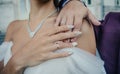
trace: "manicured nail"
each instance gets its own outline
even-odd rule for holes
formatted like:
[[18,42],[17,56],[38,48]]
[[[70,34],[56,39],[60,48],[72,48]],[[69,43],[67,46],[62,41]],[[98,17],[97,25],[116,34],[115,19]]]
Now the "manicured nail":
[[77,42],[73,42],[72,45],[74,47],[75,47],[79,44]]
[[68,54],[71,55],[74,53],[70,51],[69,50]]
[[78,31],[74,31],[75,35],[77,36],[82,34],[82,32]]
[[98,22],[98,26],[99,25],[102,23]]
[[101,21],[100,23],[97,19],[96,21],[96,25],[100,25],[101,23]]
[[75,27],[72,25],[67,25],[67,26],[70,30]]

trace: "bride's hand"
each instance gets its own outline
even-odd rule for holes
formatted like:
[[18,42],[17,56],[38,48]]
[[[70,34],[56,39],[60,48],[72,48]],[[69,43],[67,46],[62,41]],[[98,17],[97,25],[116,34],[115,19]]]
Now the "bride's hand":
[[[66,0],[66,3],[68,1],[70,2],[66,4],[61,10],[56,20],[57,25],[56,23],[57,26],[60,22],[60,25],[73,25],[76,27],[72,30],[76,31],[80,31],[83,23],[83,19],[86,18],[88,18],[93,24],[97,26],[101,24],[100,23],[96,18],[87,7],[86,8],[80,0]],[[77,40],[77,38],[72,38],[71,42],[72,40],[72,42]],[[69,41],[69,39],[68,39],[64,41]]]
[[75,37],[81,34],[80,33],[79,31],[73,32],[63,33],[63,31],[67,31],[73,28],[73,26],[72,25],[66,26],[68,25],[65,25],[61,26],[52,27],[49,29],[47,29],[47,31],[39,33],[40,34],[36,34],[36,35],[29,43],[28,41],[28,45],[27,43],[24,48],[18,51],[19,52],[14,55],[13,56],[11,60],[12,60],[12,63],[13,61],[15,65],[17,70],[22,68],[31,66],[35,66],[44,62],[45,61],[52,59],[64,57],[71,55],[73,53],[69,52],[56,53],[53,51],[57,51],[56,50],[68,47],[71,47],[75,45],[71,43],[66,43],[60,42],[58,41],[65,39]]

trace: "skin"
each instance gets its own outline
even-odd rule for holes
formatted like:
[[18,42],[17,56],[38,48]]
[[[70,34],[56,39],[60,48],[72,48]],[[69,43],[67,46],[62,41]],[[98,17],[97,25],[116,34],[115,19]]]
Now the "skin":
[[[5,67],[1,69],[1,73],[4,74],[22,74],[22,73],[24,69],[25,68],[30,66],[34,66],[43,63],[43,62],[48,60],[51,59],[65,57],[70,55],[72,55],[67,52],[57,54],[52,52],[58,50],[56,44],[55,46],[54,42],[62,40],[69,38],[78,37],[77,41],[78,43],[78,47],[85,50],[86,51],[90,52],[90,53],[95,55],[95,50],[96,48],[94,34],[92,26],[85,20],[83,22],[84,25],[82,27],[81,32],[82,30],[82,35],[80,36],[76,35],[76,33],[74,32],[69,32],[70,29],[65,25],[61,26],[52,25],[56,23],[55,21],[57,16],[57,14],[47,19],[47,20],[42,27],[32,39],[29,36],[26,29],[26,25],[28,21],[27,20],[19,21],[15,21],[10,24],[8,28],[7,34],[5,40],[5,41],[10,42],[8,41],[13,41],[14,44],[12,48],[12,52],[13,56],[12,57],[8,63]],[[34,30],[41,19],[48,14],[49,13],[45,13],[46,12],[50,11],[50,10],[45,11],[44,8],[49,7],[52,5],[49,6],[49,2],[48,5],[41,7],[42,6],[38,7],[38,6],[31,8],[35,10],[31,10],[31,25],[30,25],[32,30]],[[59,42],[59,48],[72,47],[71,43]],[[32,4],[30,5],[34,6],[36,3],[36,1],[35,0],[31,0]],[[52,11],[55,9],[51,7],[51,12]],[[39,15],[39,17],[36,17],[38,16],[38,12],[40,13]],[[64,34],[63,31],[66,31]],[[45,15],[43,15],[43,11]],[[41,13],[42,15],[42,18],[41,15],[40,16]],[[1,61],[0,65],[2,63]],[[40,11],[37,10],[39,9]],[[39,18],[39,21],[38,19]]]
[[[61,10],[59,15],[58,16],[56,20],[56,24],[57,26],[60,22],[60,25],[73,25],[76,27],[72,30],[77,31],[81,30],[81,28],[83,24],[83,22],[82,22],[84,18],[87,18],[90,22],[91,20],[91,23],[97,26],[99,26],[101,24],[91,12],[88,8],[83,5],[84,4],[77,0],[71,0],[68,4],[64,6],[65,7],[61,9],[63,10]],[[71,42],[77,41],[77,37],[74,37],[76,38],[71,38],[73,39],[67,41],[65,42],[73,41]]]

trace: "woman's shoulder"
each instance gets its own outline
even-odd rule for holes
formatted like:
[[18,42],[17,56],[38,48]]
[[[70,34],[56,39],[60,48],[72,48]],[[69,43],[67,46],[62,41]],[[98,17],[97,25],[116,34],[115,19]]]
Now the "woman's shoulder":
[[8,26],[6,33],[5,40],[3,41],[8,42],[12,40],[12,37],[15,31],[22,27],[21,23],[22,24],[23,24],[27,21],[25,20],[14,20],[16,21],[12,21]]
[[9,25],[8,28],[13,27],[14,28],[20,25],[21,24],[25,23],[27,20],[16,20],[12,21]]

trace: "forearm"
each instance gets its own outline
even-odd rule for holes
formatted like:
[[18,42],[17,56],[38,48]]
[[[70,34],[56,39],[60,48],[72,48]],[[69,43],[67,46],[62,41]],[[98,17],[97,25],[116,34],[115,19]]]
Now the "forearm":
[[[28,61],[27,63],[28,59],[27,60],[28,56],[30,56],[30,54],[29,54],[31,49],[35,49],[30,47],[33,45],[34,41],[31,40],[31,41],[26,44],[22,49],[17,51],[16,53],[12,55],[12,57],[7,64],[1,71],[0,74],[23,74],[24,71],[27,66],[27,65]],[[15,50],[14,48],[13,50]],[[30,58],[32,57],[28,57]],[[28,49],[30,50],[27,50]],[[27,55],[27,53],[28,53],[28,54]]]

